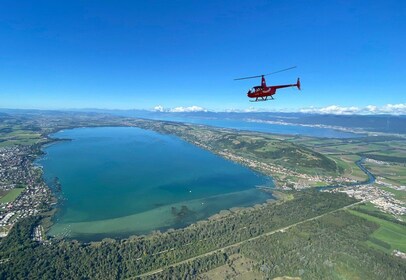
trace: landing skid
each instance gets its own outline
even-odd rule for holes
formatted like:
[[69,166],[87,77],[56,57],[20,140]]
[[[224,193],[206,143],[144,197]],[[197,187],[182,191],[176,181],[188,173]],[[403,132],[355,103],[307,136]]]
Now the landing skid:
[[[264,98],[265,97],[260,97],[260,100],[259,97],[255,97],[257,98],[254,100],[248,100],[251,102],[257,102],[264,101],[273,100],[275,99],[271,96],[267,96]],[[270,99],[267,98],[270,97]]]

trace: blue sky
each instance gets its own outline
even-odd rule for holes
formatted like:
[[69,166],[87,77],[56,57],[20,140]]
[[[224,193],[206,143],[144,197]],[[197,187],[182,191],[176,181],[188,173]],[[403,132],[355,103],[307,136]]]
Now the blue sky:
[[[406,1],[185,1],[16,1],[2,0],[0,6],[0,108],[88,108],[149,109],[159,104],[168,108],[183,106],[198,106],[212,110],[245,109],[250,107],[262,110],[297,110],[301,108],[336,106],[350,107],[381,106],[406,103],[405,93],[406,87],[406,35]],[[299,93],[293,88],[281,90],[272,102],[249,103],[245,94],[249,87],[259,84],[259,80],[234,81],[233,78],[266,73],[296,65],[297,69],[267,77],[267,84],[294,83],[297,77],[301,77],[303,90]]]

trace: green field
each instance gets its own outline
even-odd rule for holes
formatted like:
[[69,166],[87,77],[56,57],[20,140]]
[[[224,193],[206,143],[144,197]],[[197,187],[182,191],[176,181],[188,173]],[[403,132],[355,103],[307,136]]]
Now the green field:
[[391,254],[394,249],[399,250],[406,253],[406,226],[400,224],[396,224],[379,218],[352,210],[347,210],[351,213],[357,216],[361,217],[378,224],[380,227],[370,235],[370,240],[366,241],[368,245]]
[[368,161],[363,165],[380,180],[386,183],[398,186],[406,184],[406,141],[402,140],[391,140],[387,138],[383,138],[369,137],[357,139],[319,139],[321,140],[308,139],[303,137],[295,140],[298,143],[330,158],[334,160],[339,167],[344,171],[343,176],[358,181],[362,181],[366,179],[366,174],[356,166],[355,162],[363,157],[373,159],[385,162],[383,163]]
[[[386,217],[389,219],[394,219],[394,216],[388,213],[383,212],[370,202],[366,202],[366,203],[356,207],[353,210],[361,209],[362,210],[368,211],[369,213],[362,212],[365,214],[372,216],[381,217],[379,216]],[[357,212],[361,212],[363,211],[359,211]]]
[[337,164],[339,166],[344,170],[343,176],[359,181],[364,181],[368,179],[368,176],[354,163],[357,161],[361,159],[361,157],[357,155],[349,155],[345,154],[347,155],[338,155],[330,156],[332,155],[328,156],[333,159]]
[[15,145],[31,145],[39,143],[42,139],[41,133],[37,133],[32,131],[25,130],[21,130],[15,127],[13,127],[6,130],[3,127],[3,129],[0,133],[0,147],[10,146]]
[[402,149],[396,149],[390,148],[392,149],[386,149],[386,150],[370,152],[362,153],[365,157],[373,159],[380,161],[383,161],[395,163],[399,163],[404,165],[406,162],[406,151]]
[[406,145],[405,141],[390,141],[386,142],[386,144],[395,149],[400,149],[406,151]]
[[393,189],[394,188],[384,187],[379,187],[382,189],[393,194],[395,198],[406,203],[406,191]]
[[25,188],[17,188],[10,190],[6,195],[0,198],[0,203],[6,203],[14,201],[21,193],[24,189]]
[[365,167],[372,173],[377,177],[381,177],[384,178],[384,182],[392,184],[397,186],[404,185],[406,184],[406,167],[404,164],[398,163],[384,164],[380,164],[372,162],[371,163],[370,161],[365,163]]
[[319,152],[334,153],[361,153],[377,151],[382,150],[387,148],[386,146],[377,144],[356,143],[353,143],[349,144],[343,144],[339,145],[323,146],[318,147]]
[[405,157],[406,157],[406,151],[402,149],[386,149],[388,150],[383,150],[375,151],[369,154],[372,154],[386,156]]

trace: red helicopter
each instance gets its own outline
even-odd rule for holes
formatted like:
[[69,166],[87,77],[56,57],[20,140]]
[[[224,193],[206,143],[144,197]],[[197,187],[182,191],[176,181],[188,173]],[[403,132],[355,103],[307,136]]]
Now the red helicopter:
[[[272,86],[268,86],[266,85],[265,76],[285,71],[295,68],[296,68],[296,66],[284,69],[274,72],[266,74],[248,77],[240,78],[235,79],[235,80],[239,80],[256,78],[261,77],[262,81],[260,86],[255,86],[247,92],[247,96],[250,98],[255,98],[255,100],[249,100],[252,102],[263,101],[272,100],[274,99],[272,95],[276,94],[276,90],[280,88],[292,87],[296,86],[299,90],[301,89],[300,78],[297,79],[297,83],[295,84],[282,85]],[[270,97],[270,99],[267,98]]]

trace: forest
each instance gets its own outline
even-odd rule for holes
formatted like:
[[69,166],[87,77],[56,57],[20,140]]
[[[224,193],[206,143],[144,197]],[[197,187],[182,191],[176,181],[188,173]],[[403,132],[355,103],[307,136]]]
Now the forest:
[[256,268],[270,278],[286,275],[300,277],[304,279],[406,279],[406,261],[387,254],[370,247],[365,243],[368,239],[370,234],[378,228],[376,224],[353,215],[346,211],[339,211],[309,222],[303,223],[288,231],[258,239],[254,242],[246,243],[241,247],[241,253],[259,262]]
[[83,243],[73,240],[54,240],[44,243],[32,241],[31,236],[33,228],[40,220],[33,217],[26,219],[15,225],[10,233],[0,244],[0,279],[7,279],[119,279],[137,276],[160,268],[171,269],[181,275],[190,273],[195,274],[208,270],[225,262],[227,258],[227,251],[217,254],[210,254],[201,259],[194,260],[200,265],[195,264],[176,266],[170,268],[172,264],[234,244],[256,236],[334,211],[357,201],[342,194],[335,194],[309,190],[294,193],[294,199],[275,203],[265,204],[260,207],[252,207],[217,218],[199,222],[183,229],[173,230],[164,233],[156,232],[146,236],[134,236],[124,240],[105,239],[101,242]]

